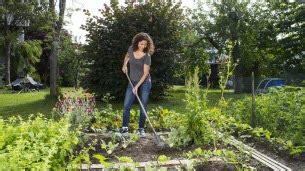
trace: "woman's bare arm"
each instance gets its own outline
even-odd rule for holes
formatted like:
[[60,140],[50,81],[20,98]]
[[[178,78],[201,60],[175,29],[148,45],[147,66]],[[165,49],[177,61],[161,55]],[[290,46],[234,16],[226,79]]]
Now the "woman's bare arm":
[[122,70],[124,74],[125,72],[125,75],[128,71],[127,65],[129,60],[129,57],[127,52],[124,59]]

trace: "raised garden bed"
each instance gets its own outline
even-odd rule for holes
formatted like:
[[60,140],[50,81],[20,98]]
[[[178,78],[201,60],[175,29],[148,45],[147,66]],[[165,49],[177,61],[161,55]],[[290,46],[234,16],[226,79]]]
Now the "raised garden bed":
[[[233,162],[223,156],[214,156],[212,153],[210,156],[187,158],[187,154],[199,148],[209,151],[213,151],[215,147],[209,146],[190,146],[179,149],[180,148],[173,148],[167,147],[162,149],[157,147],[154,138],[151,133],[146,135],[148,136],[130,144],[125,149],[120,145],[116,148],[115,148],[111,154],[107,154],[106,150],[101,148],[102,140],[110,140],[109,135],[101,134],[86,134],[89,138],[88,144],[92,144],[94,141],[94,150],[89,150],[89,154],[91,163],[82,165],[82,169],[99,170],[106,167],[101,164],[99,160],[93,156],[96,154],[100,154],[109,159],[105,160],[111,164],[110,168],[126,168],[128,167],[142,169],[153,168],[174,170],[191,167],[197,170],[219,170],[234,171],[243,168],[247,168],[251,170],[273,170],[244,154],[242,154],[235,148],[229,145],[218,144],[218,151],[230,149],[238,156],[237,161]],[[123,156],[132,159],[131,163],[124,163],[118,159]],[[167,160],[165,161],[160,161],[160,156],[166,156]]]

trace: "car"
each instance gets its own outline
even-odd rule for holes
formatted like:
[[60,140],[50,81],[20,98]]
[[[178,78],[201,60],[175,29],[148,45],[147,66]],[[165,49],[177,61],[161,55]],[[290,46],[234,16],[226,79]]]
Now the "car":
[[268,92],[268,88],[273,87],[281,87],[285,85],[285,80],[281,78],[265,78],[267,79],[263,79],[258,86],[256,90],[256,93],[259,94],[266,93]]

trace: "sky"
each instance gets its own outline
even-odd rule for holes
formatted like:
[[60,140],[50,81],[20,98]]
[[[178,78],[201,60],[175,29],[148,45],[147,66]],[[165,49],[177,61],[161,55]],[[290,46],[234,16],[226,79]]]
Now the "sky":
[[[67,4],[66,9],[75,9],[79,8],[81,10],[77,11],[73,11],[71,17],[65,17],[65,19],[67,23],[65,27],[64,28],[68,30],[71,35],[72,33],[73,39],[73,41],[76,41],[80,43],[85,43],[85,39],[86,31],[85,31],[81,29],[80,28],[81,25],[86,23],[86,17],[83,13],[83,9],[88,9],[92,15],[95,15],[100,16],[98,9],[102,9],[104,6],[104,4],[109,4],[110,0],[67,0]],[[182,2],[182,6],[184,6],[193,7],[194,5],[193,0],[183,0]],[[124,5],[125,0],[119,0],[120,5]]]

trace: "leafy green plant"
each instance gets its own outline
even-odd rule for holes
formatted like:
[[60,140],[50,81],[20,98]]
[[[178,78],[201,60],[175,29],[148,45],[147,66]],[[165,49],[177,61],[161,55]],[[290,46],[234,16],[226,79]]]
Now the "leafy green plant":
[[35,118],[30,117],[27,121],[18,118],[12,117],[7,121],[0,119],[0,162],[1,160],[0,170],[13,169],[13,170],[30,169],[44,170],[52,168],[55,169],[65,168],[67,160],[72,154],[74,149],[78,143],[78,132],[73,132],[69,131],[69,125],[67,118],[63,118],[58,121],[48,120],[40,115]]
[[120,157],[117,157],[117,158],[120,162],[129,163],[134,163],[134,161],[129,157],[124,156]]
[[159,106],[159,107],[149,110],[149,115],[151,119],[153,126],[154,124],[155,129],[159,130],[163,130],[169,127],[168,126],[166,123],[166,119],[170,117],[170,115],[171,117],[174,111],[172,111],[168,109],[162,108],[164,107]]
[[138,137],[137,133],[129,133],[129,138],[123,138],[122,143],[121,143],[123,148],[127,148],[128,146],[129,145],[133,143],[134,143],[139,140],[139,135]]
[[[303,148],[305,140],[305,111],[304,107],[305,101],[305,88],[297,88],[285,87],[281,88],[270,89],[269,93],[256,97],[256,115],[258,119],[257,122],[257,128],[255,128],[248,133],[256,137],[262,137],[268,141],[272,142],[272,138],[283,139],[280,144],[285,145],[292,155],[298,155],[302,153],[304,148]],[[251,98],[246,98],[246,99],[235,102],[231,107],[227,107],[225,111],[227,115],[230,115],[237,119],[237,121],[246,123],[250,125],[251,107]],[[293,144],[290,145],[286,142],[290,142]]]
[[118,128],[120,127],[122,122],[121,115],[118,115],[118,113],[122,113],[122,112],[114,110],[111,103],[110,102],[113,97],[108,93],[104,95],[102,99],[103,103],[102,109],[98,110],[96,110],[95,115],[95,122],[93,125],[93,127],[98,128],[105,128],[109,130],[113,129]]
[[108,145],[103,139],[102,141],[101,148],[105,150],[106,150],[107,154],[112,154],[114,150],[118,147],[119,143],[113,143],[112,141],[108,142]]
[[105,167],[110,167],[111,165],[112,164],[106,161],[107,159],[107,158],[100,154],[95,154],[94,157],[98,159],[101,164]]
[[168,157],[164,155],[160,155],[160,157],[159,155],[157,161],[161,162],[162,163],[166,162],[170,160],[170,157]]
[[201,163],[204,163],[210,159],[214,157],[218,157],[227,163],[232,164],[236,167],[237,170],[245,167],[246,169],[249,166],[245,165],[247,158],[243,157],[248,155],[243,153],[241,154],[239,154],[234,151],[226,149],[208,150],[206,150],[199,148],[196,149],[192,151],[188,151],[185,155],[188,159],[192,159],[195,158],[200,159]]
[[199,86],[198,69],[197,69],[194,74],[190,76],[187,82],[187,87],[186,100],[186,106],[187,112],[180,115],[181,120],[180,124],[172,123],[172,125],[176,125],[169,136],[170,145],[179,146],[185,146],[191,144],[208,144],[212,142],[216,139],[216,133],[209,121],[208,118],[210,114],[207,105],[207,91],[202,91]]
[[97,144],[97,140],[95,140],[86,147],[82,147],[82,149],[78,152],[69,157],[69,163],[67,167],[67,169],[72,169],[81,168],[81,165],[84,163],[88,164],[92,164],[91,159],[90,161],[90,156],[89,151],[91,150],[95,150],[94,146]]
[[227,42],[226,47],[226,52],[225,52],[228,57],[226,59],[222,59],[221,64],[221,71],[219,73],[219,87],[221,91],[221,100],[224,100],[224,91],[225,89],[229,78],[233,75],[235,67],[237,66],[237,64],[233,64],[232,61],[232,50],[235,43],[229,42]]

